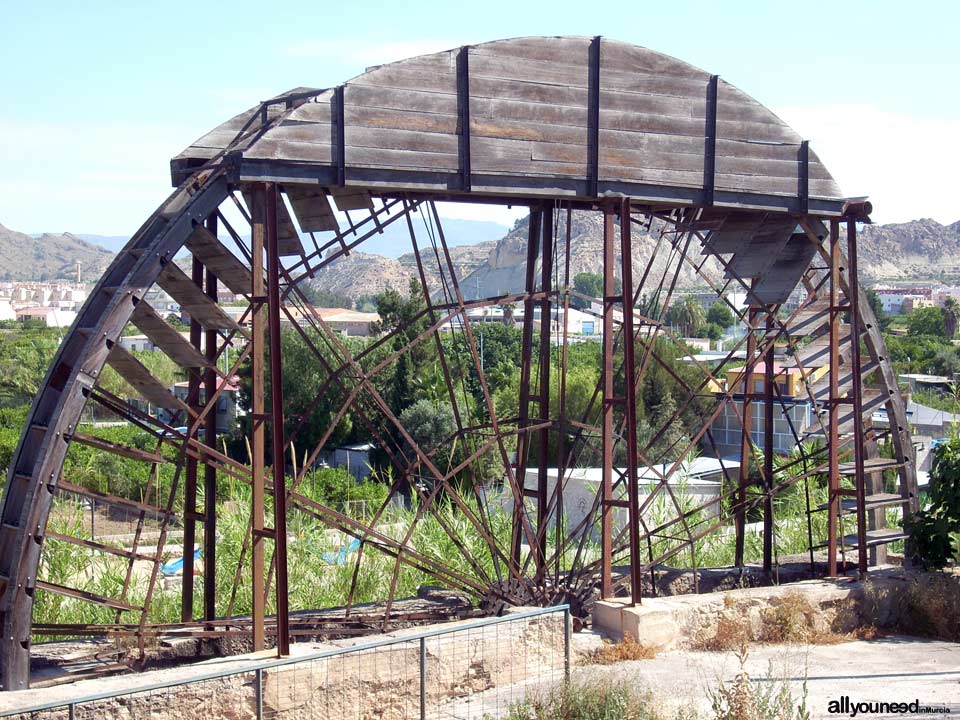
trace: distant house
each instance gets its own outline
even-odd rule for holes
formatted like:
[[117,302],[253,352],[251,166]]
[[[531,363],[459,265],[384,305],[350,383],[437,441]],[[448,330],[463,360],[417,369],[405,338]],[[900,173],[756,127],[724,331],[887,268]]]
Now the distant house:
[[152,341],[145,335],[140,334],[130,335],[121,336],[119,340],[121,347],[129,352],[153,351],[157,348]]
[[907,389],[911,392],[915,392],[919,390],[931,390],[942,393],[949,392],[953,383],[952,377],[913,373],[903,373],[898,376],[899,381],[907,386]]
[[[667,483],[675,494],[682,494],[691,507],[704,506],[709,517],[719,515],[724,478],[739,478],[739,463],[732,460],[710,457],[697,457],[683,462],[667,479]],[[575,527],[590,515],[602,481],[602,468],[597,467],[567,469],[563,485],[563,501],[564,517],[568,527]],[[654,466],[640,468],[638,474],[638,495],[641,505],[671,469],[672,465],[662,464]],[[527,468],[524,483],[526,491],[536,490],[538,483],[538,470]],[[559,472],[557,468],[547,468],[548,497],[554,496]],[[614,513],[614,526],[620,529],[626,525],[627,513],[625,508],[615,508]],[[512,510],[512,495],[507,492],[501,501],[508,512]],[[626,469],[617,468],[613,476],[614,483]],[[648,512],[648,522],[657,511],[652,507]],[[595,536],[599,534],[599,524],[589,532]],[[625,485],[623,490],[617,494],[620,499],[625,498]]]
[[23,322],[31,320],[36,320],[44,323],[47,327],[54,328],[66,329],[70,327],[76,319],[77,315],[75,311],[46,306],[47,307],[36,307],[17,309],[16,316],[17,321]]
[[9,300],[0,300],[0,321],[13,321],[17,319],[17,315]]
[[[918,471],[928,471],[932,465],[933,456],[931,452],[937,441],[949,436],[953,428],[960,426],[960,414],[956,414],[934,408],[908,400],[906,407],[906,415],[911,431],[911,437],[917,450],[916,467]],[[876,428],[889,428],[889,418],[885,408],[881,408],[872,414],[872,422]]]
[[[725,382],[726,388],[715,388],[716,392],[721,393],[728,389],[732,391],[732,400],[726,403],[711,427],[711,437],[717,446],[715,452],[723,456],[738,454],[741,448],[743,403],[745,391],[754,397],[751,407],[750,430],[751,442],[762,447],[764,443],[764,417],[762,397],[757,399],[764,391],[766,364],[760,361],[754,367],[750,377],[744,377],[745,365],[727,371]],[[806,389],[800,369],[794,366],[786,366],[774,361],[773,370],[776,389],[774,395],[773,449],[775,453],[788,454],[796,447],[798,435],[802,440],[806,431],[816,423],[815,410]],[[812,384],[828,373],[828,366],[805,369],[807,381]]]
[[[232,432],[236,425],[237,417],[240,412],[238,406],[238,398],[240,386],[239,378],[235,376],[228,380],[218,377],[217,384],[218,391],[226,381],[228,387],[218,396],[216,414],[216,425],[218,434],[224,434]],[[171,389],[174,395],[186,402],[189,390],[189,382],[184,381],[178,383]],[[169,411],[161,409],[158,417],[165,422],[170,422]],[[201,383],[200,392],[200,405],[205,401],[205,391]]]
[[[318,318],[332,330],[348,337],[369,337],[371,333],[370,328],[372,323],[379,322],[380,316],[376,313],[363,312],[342,308],[327,308],[315,307],[308,310],[302,310],[298,308],[289,308],[289,315],[298,321],[302,319]],[[285,326],[289,326],[290,322],[285,316],[280,323]]]

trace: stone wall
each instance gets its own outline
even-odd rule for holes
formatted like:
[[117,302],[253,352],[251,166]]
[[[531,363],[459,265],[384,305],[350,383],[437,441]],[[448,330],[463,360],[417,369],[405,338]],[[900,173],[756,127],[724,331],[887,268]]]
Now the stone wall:
[[936,593],[945,596],[956,595],[960,603],[960,594],[954,591],[960,584],[949,580],[948,590],[937,589],[945,580],[933,574],[893,572],[871,576],[866,583],[847,580],[811,580],[778,586],[749,588],[699,595],[686,595],[644,599],[640,605],[631,607],[628,600],[599,601],[593,609],[593,629],[618,638],[628,636],[657,651],[706,646],[715,637],[738,629],[750,640],[777,640],[772,625],[788,623],[801,626],[788,629],[798,637],[824,637],[870,627],[887,628],[924,635],[916,618],[916,609],[904,599]]

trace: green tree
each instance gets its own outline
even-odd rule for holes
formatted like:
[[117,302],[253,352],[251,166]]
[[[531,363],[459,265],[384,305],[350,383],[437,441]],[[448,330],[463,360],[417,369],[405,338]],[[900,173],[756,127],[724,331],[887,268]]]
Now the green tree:
[[932,469],[929,506],[905,520],[904,527],[910,534],[908,550],[925,568],[941,569],[957,556],[957,538],[960,533],[960,438],[955,437],[937,448]]
[[708,323],[712,323],[718,326],[722,329],[726,329],[735,323],[735,317],[726,302],[718,300],[709,309],[707,313],[706,319]]
[[429,316],[424,312],[426,305],[421,285],[415,278],[410,277],[408,297],[404,298],[395,289],[388,289],[377,296],[376,301],[380,322],[370,324],[375,334],[387,334],[392,336],[392,349],[400,354],[394,364],[388,400],[392,411],[397,415],[415,401],[419,370],[431,363],[435,357],[435,344],[424,339],[405,350],[403,349],[429,327]]
[[908,334],[914,336],[925,335],[929,335],[941,337],[948,337],[947,333],[944,310],[939,307],[925,307],[914,310],[908,317],[907,322]]
[[713,322],[708,322],[704,327],[701,334],[708,339],[715,341],[721,340],[724,334],[724,330],[722,326]]
[[667,322],[671,325],[678,327],[685,337],[695,337],[706,321],[706,315],[702,305],[692,296],[687,296],[682,301],[672,304],[667,313]]
[[[597,273],[585,272],[581,272],[574,275],[574,289],[580,293],[594,299],[601,298],[603,294],[603,276]],[[589,306],[589,301],[577,296],[571,296],[571,305],[581,309]]]
[[945,334],[948,339],[952,339],[956,334],[957,329],[960,318],[960,304],[952,296],[946,299],[943,308],[943,314]]

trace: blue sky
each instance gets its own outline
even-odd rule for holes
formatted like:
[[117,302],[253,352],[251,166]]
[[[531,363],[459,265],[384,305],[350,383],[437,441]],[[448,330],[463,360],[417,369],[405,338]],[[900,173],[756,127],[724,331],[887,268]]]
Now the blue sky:
[[[645,46],[674,55],[725,78],[777,112],[807,138],[849,195],[870,194],[883,223],[929,216],[946,223],[960,219],[955,176],[960,163],[960,54],[956,46],[960,2],[638,2],[604,5],[581,2],[396,3],[255,2],[45,2],[32,4],[0,0],[0,98],[0,224],[27,232],[65,231],[120,235],[133,232],[170,190],[166,162],[189,142],[228,117],[266,97],[295,86],[330,87],[361,72],[367,66],[468,43],[529,34],[599,35]],[[476,208],[448,213],[469,218],[509,219]]]

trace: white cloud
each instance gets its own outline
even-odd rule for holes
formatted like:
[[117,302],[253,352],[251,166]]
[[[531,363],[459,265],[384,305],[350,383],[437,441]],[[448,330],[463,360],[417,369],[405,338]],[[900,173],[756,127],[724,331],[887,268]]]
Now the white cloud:
[[452,40],[416,40],[389,42],[377,42],[366,39],[342,39],[303,41],[282,48],[282,54],[289,57],[304,58],[319,58],[327,60],[335,60],[346,64],[379,65],[421,55],[439,52],[457,47],[462,44]]
[[873,219],[879,223],[899,222],[928,217],[945,224],[960,220],[960,204],[955,193],[957,169],[960,165],[960,144],[955,140],[960,134],[960,118],[924,118],[904,113],[885,110],[869,104],[782,107],[776,110],[780,117],[811,142],[811,146],[848,197],[869,196],[874,207]]

